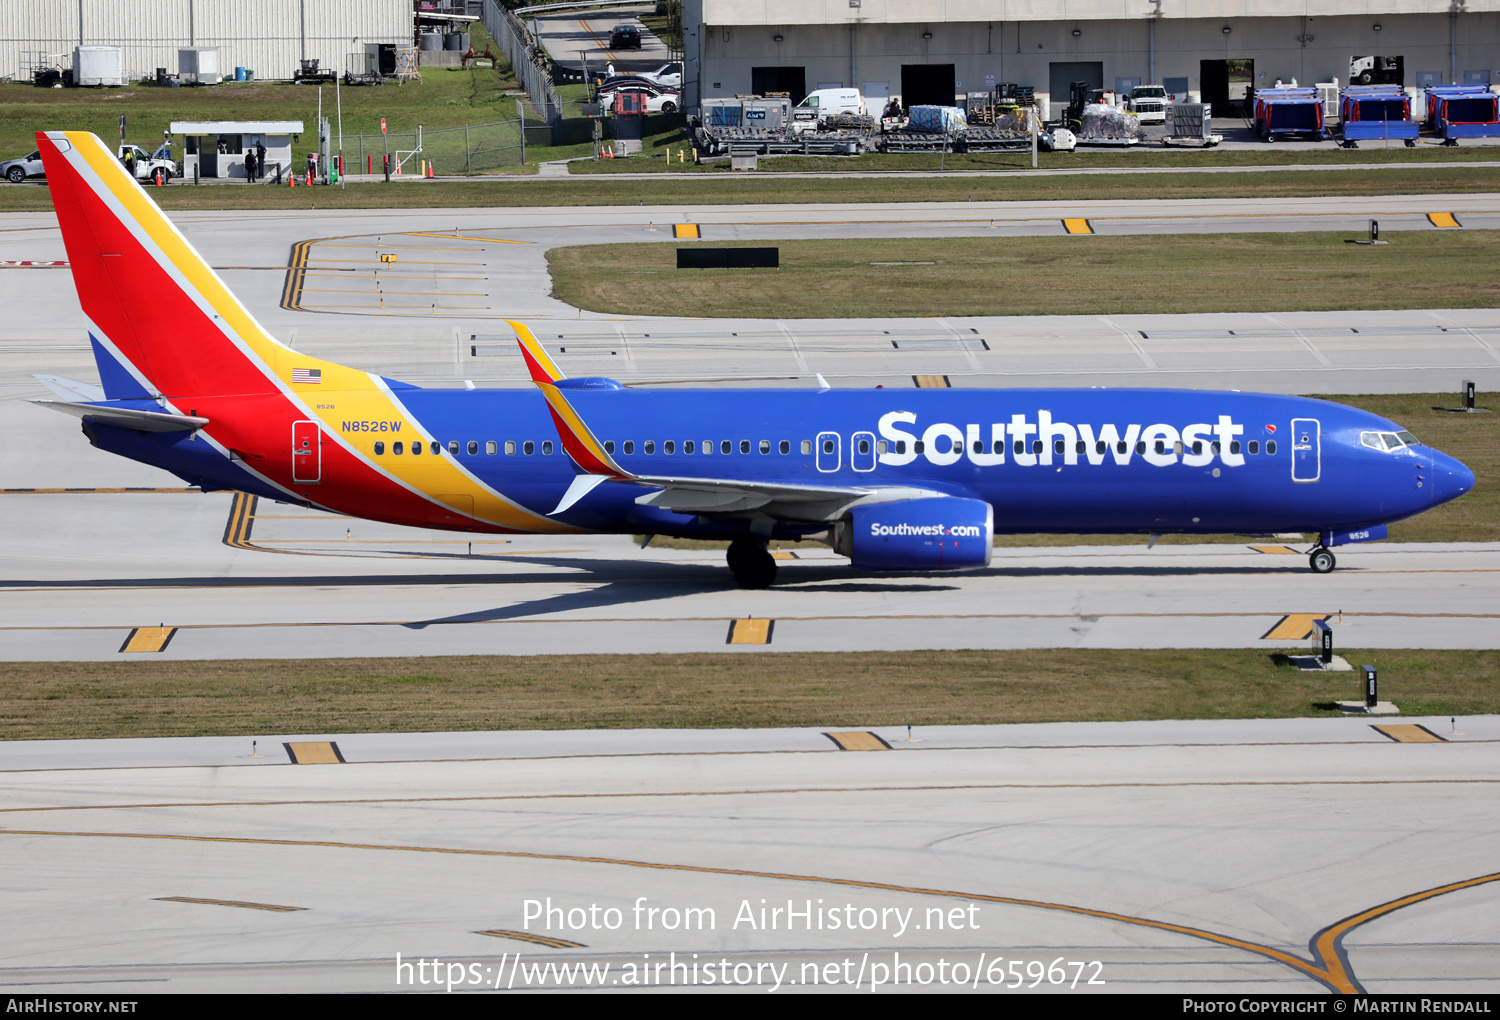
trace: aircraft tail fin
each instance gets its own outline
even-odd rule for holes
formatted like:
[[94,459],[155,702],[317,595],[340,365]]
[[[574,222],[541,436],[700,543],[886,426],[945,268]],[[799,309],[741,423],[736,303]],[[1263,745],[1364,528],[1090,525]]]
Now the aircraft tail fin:
[[635,477],[619,466],[575,410],[558,385],[565,377],[526,326],[518,322],[507,320],[516,332],[521,350],[533,380],[547,401],[564,450],[580,471],[587,475],[624,480]]
[[273,376],[279,356],[290,351],[272,339],[98,137],[86,132],[48,131],[36,135],[79,297],[89,326],[104,387],[111,397],[147,397],[223,393],[250,394],[277,389]]

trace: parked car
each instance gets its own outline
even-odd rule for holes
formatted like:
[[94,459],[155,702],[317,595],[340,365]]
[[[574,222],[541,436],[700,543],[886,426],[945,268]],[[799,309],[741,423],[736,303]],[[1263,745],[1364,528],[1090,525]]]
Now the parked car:
[[1137,85],[1127,99],[1126,109],[1135,115],[1140,123],[1166,123],[1167,119],[1168,100],[1165,88],[1159,85]]
[[839,116],[863,117],[866,111],[859,89],[849,88],[818,89],[807,95],[791,112],[793,133],[800,133],[817,130],[821,127],[831,125]]
[[660,85],[675,87],[680,87],[682,83],[682,65],[677,62],[671,62],[649,72],[644,72],[639,76]]
[[45,176],[43,164],[38,150],[29,155],[21,158],[0,162],[0,174],[13,183],[21,183],[31,176]]
[[151,155],[139,146],[128,144],[120,147],[117,154],[122,163],[131,168],[137,180],[164,183],[174,177],[182,176],[177,163],[173,160],[170,143],[164,143]]
[[660,89],[645,83],[624,84],[608,91],[600,90],[597,102],[612,106],[615,96],[624,93],[638,93],[644,97],[646,113],[676,113],[681,107],[681,94],[674,90]]
[[618,24],[612,30],[609,47],[611,50],[618,49],[642,49],[642,39],[640,31],[636,26],[627,24]]

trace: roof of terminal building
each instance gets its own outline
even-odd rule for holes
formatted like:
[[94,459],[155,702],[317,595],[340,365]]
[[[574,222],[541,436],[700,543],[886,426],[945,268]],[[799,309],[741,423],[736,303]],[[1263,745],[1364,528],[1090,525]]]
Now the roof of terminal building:
[[301,134],[304,130],[304,121],[260,122],[209,121],[207,122],[170,122],[168,131],[173,134],[195,135],[216,134]]

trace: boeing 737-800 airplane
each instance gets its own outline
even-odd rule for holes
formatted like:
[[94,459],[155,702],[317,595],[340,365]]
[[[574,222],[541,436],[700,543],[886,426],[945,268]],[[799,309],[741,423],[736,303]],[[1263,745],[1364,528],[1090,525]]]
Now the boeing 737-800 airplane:
[[1385,525],[1454,499],[1474,485],[1471,471],[1384,418],[1341,405],[1297,397],[1181,390],[628,390],[608,378],[566,379],[525,326],[512,322],[536,390],[428,390],[301,354],[271,338],[95,135],[47,131],[37,136],[103,386],[53,382],[68,399],[46,404],[81,418],[88,440],[102,449],[168,470],[203,489],[236,489],[313,508],[405,525],[485,533],[596,531],[729,539],[729,565],[741,585],[763,588],[776,576],[767,540],[824,540],[862,569],[921,571],[973,568],[989,564],[994,532],[1229,533],[1316,532],[1312,570],[1333,570],[1333,545],[1384,537]]

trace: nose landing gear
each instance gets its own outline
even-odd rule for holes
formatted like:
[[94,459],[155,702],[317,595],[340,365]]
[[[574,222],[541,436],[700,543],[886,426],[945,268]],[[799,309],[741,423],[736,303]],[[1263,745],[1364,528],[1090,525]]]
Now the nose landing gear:
[[741,587],[752,589],[768,588],[774,581],[778,570],[776,561],[767,550],[764,542],[749,538],[737,538],[731,544],[727,553],[727,562],[736,580]]
[[1320,546],[1312,551],[1309,557],[1310,568],[1316,573],[1325,574],[1332,572],[1336,565],[1336,559],[1334,555],[1329,549]]

